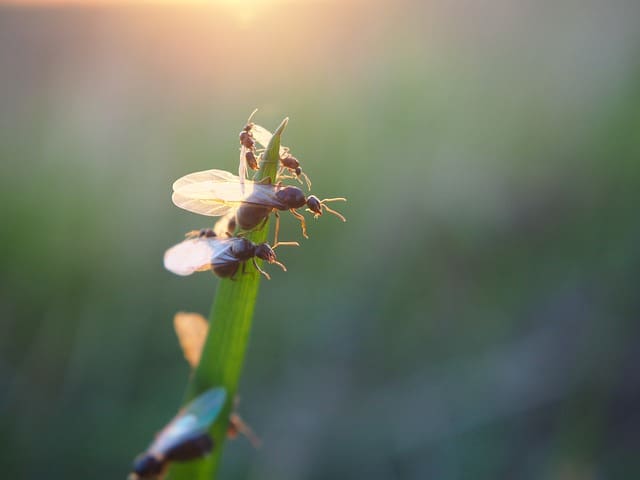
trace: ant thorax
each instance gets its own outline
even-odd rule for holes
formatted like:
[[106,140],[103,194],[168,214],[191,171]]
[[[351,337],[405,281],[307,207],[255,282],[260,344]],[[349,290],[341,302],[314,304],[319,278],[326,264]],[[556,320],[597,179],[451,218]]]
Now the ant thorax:
[[278,190],[275,194],[276,198],[290,209],[296,209],[300,208],[305,205],[307,201],[304,194],[301,189],[294,186],[288,186]]
[[244,261],[249,259],[255,256],[256,247],[250,240],[240,237],[236,237],[232,246],[231,247],[231,253],[240,261]]

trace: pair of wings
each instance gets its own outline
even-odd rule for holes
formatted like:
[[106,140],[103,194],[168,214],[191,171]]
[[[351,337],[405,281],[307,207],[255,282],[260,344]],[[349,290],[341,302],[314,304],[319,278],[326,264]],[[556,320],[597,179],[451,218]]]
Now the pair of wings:
[[186,276],[199,271],[206,271],[218,265],[222,266],[239,260],[233,254],[233,246],[238,242],[244,242],[244,239],[237,237],[201,237],[203,238],[188,239],[168,249],[164,255],[164,265],[166,269],[177,275]]
[[259,183],[247,180],[242,183],[241,178],[223,170],[213,169],[204,171],[196,172],[184,176],[174,182],[172,200],[175,205],[191,212],[208,216],[224,216],[243,204],[251,204],[260,206],[284,209],[288,208],[274,196],[279,187],[271,184]]
[[[266,149],[273,135],[268,129],[254,123],[250,131],[257,144]],[[248,150],[242,144],[240,150],[239,175],[240,179],[244,180],[247,176],[248,171],[245,156]],[[279,154],[281,158],[289,149],[284,146],[280,146]],[[255,112],[254,111],[249,118],[249,123]]]
[[170,449],[183,442],[207,432],[220,413],[226,401],[226,389],[222,387],[218,387],[208,390],[199,396],[179,411],[175,418],[159,433],[154,441],[148,449],[148,453],[161,459]]

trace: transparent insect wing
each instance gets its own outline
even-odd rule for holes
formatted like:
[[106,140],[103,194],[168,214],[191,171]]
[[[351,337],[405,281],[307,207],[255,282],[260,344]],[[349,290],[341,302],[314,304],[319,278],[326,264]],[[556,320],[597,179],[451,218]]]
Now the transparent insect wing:
[[169,450],[173,447],[183,442],[206,432],[220,413],[224,405],[226,398],[226,390],[221,387],[208,390],[182,409],[178,414],[158,435],[148,450],[149,453],[161,458]]
[[247,176],[247,166],[246,159],[245,157],[248,150],[247,149],[244,145],[241,145],[240,149],[239,168],[238,175],[242,183],[244,180]]
[[[254,124],[252,128],[252,132],[254,139],[258,144],[266,149],[273,135],[270,131],[260,125]],[[288,150],[286,146],[281,146],[279,152],[280,156],[284,155]]]
[[192,368],[196,368],[200,360],[202,351],[209,327],[206,319],[201,315],[197,313],[179,312],[174,316],[174,328],[184,355],[186,360]]
[[191,185],[195,184],[200,185],[207,182],[217,183],[232,182],[239,182],[240,178],[227,171],[215,169],[211,169],[209,170],[201,171],[188,174],[175,181],[172,187],[174,192],[183,192]]
[[230,212],[233,208],[243,204],[253,204],[281,208],[287,207],[275,197],[276,187],[270,184],[258,183],[247,180],[242,184],[239,177],[220,170],[208,170],[187,175],[174,183],[174,193],[172,199],[177,206],[192,212],[210,216],[221,216]]
[[188,239],[172,247],[165,252],[164,259],[164,265],[166,269],[178,275],[186,276],[198,271],[210,270],[212,263],[216,263],[222,260],[229,261],[229,258],[234,259],[231,255],[231,239],[203,238],[197,238],[195,239]]
[[207,216],[223,216],[233,211],[234,206],[222,201],[215,199],[205,199],[193,198],[174,192],[172,196],[172,202],[178,207],[191,212],[194,213]]

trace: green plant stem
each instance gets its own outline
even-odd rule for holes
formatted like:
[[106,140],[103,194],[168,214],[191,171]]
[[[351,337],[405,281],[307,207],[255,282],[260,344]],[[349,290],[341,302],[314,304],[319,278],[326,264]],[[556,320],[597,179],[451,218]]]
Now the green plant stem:
[[[214,452],[201,460],[173,465],[170,474],[170,480],[210,480],[215,479],[226,437],[229,416],[232,411],[248,343],[261,276],[250,262],[246,262],[246,274],[238,274],[236,280],[220,279],[209,318],[210,329],[202,354],[201,360],[188,385],[185,403],[206,390],[215,386],[224,386],[228,393],[225,407],[210,432],[214,440]],[[263,162],[255,177],[262,178],[269,177],[274,184],[279,164],[280,137],[289,119],[285,118],[275,132],[263,156]],[[246,237],[256,243],[267,242],[270,218],[262,229],[251,232]]]

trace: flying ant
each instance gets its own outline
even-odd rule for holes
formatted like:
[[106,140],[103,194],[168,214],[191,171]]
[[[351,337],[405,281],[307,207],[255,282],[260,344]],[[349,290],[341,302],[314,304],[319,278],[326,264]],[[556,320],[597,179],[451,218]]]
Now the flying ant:
[[163,477],[170,462],[176,461],[181,462],[197,459],[210,453],[213,447],[213,440],[208,432],[210,427],[218,416],[224,405],[226,398],[226,390],[221,387],[208,390],[179,411],[175,418],[160,431],[148,449],[136,458],[132,472],[129,476],[129,480],[158,479]]
[[297,242],[281,242],[274,244],[273,248],[267,243],[256,244],[243,237],[232,237],[220,238],[210,229],[202,229],[195,238],[189,238],[167,250],[164,256],[164,265],[166,269],[178,275],[185,276],[195,272],[211,270],[214,274],[222,278],[233,278],[242,264],[243,272],[247,261],[251,260],[254,266],[259,273],[270,279],[270,275],[259,267],[255,258],[259,258],[270,264],[276,264],[286,272],[286,267],[281,263],[277,261],[274,249],[281,245],[298,245]]
[[[346,198],[332,198],[320,200],[314,195],[305,196],[298,187],[260,182],[246,181],[228,172],[215,169],[188,174],[174,182],[172,201],[176,206],[195,213],[210,216],[226,215],[236,207],[235,216],[238,228],[247,231],[253,230],[266,220],[271,212],[289,210],[300,222],[304,238],[308,238],[305,218],[296,210],[306,205],[315,218],[321,216],[324,210],[336,216],[344,222],[347,221],[343,215],[327,206],[327,202],[346,201]],[[279,216],[277,218],[276,233],[279,227]]]
[[255,125],[251,120],[257,111],[256,108],[249,117],[246,124],[239,134],[240,148],[239,177],[244,179],[247,175],[247,168],[254,170],[258,170],[258,158],[256,157],[255,142],[253,136],[252,130]]
[[[311,190],[311,182],[308,176],[302,170],[299,160],[290,153],[290,148],[281,145],[279,152],[279,157],[282,168],[279,174],[279,179],[290,178],[295,178],[302,184],[301,176],[305,180],[308,190]],[[267,148],[272,136],[271,132],[262,126],[251,123],[251,131],[252,139],[254,140],[264,148]],[[287,176],[283,175],[283,169],[289,170],[294,176]],[[253,112],[250,118],[252,118],[255,111]]]

